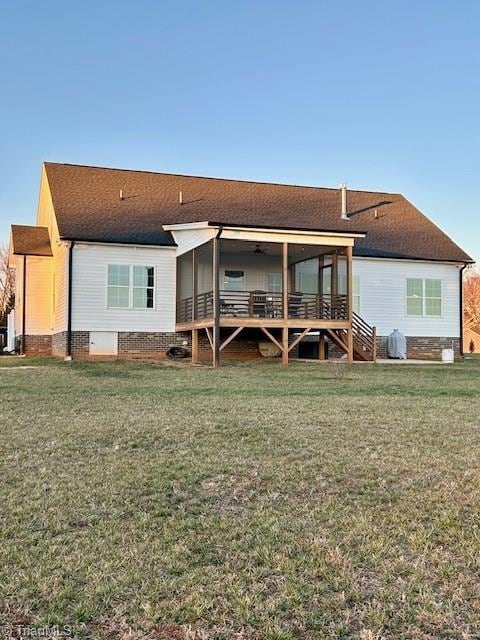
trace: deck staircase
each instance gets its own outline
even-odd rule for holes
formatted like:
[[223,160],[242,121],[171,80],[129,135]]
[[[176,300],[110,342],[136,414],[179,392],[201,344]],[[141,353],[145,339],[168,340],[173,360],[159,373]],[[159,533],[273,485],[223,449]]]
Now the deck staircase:
[[[354,312],[352,324],[353,334],[354,359],[358,361],[376,361],[376,328],[371,326],[360,316]],[[346,353],[348,352],[347,339],[347,331],[343,329],[330,329],[324,331],[325,336],[333,342],[337,346]]]

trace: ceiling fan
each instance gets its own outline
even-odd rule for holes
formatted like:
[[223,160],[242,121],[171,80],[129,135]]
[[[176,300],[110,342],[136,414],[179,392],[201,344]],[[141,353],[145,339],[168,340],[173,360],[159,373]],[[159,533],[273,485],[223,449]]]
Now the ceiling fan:
[[260,244],[257,243],[255,248],[253,251],[253,253],[258,255],[265,254],[266,252],[266,250],[261,248]]

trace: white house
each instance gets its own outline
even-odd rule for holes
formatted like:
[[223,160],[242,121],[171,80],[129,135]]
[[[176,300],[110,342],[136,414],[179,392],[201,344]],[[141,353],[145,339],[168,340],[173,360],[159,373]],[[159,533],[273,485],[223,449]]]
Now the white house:
[[386,353],[386,337],[395,327],[407,336],[408,357],[439,358],[442,348],[454,346],[458,354],[461,350],[462,320],[462,269],[473,260],[401,194],[283,185],[51,163],[43,166],[36,226],[12,226],[10,263],[16,270],[16,304],[9,324],[19,351],[77,358],[98,357],[163,357],[171,345],[184,345],[194,360],[209,356],[217,365],[221,358],[255,358],[266,352],[280,354],[284,363],[294,356],[326,358],[344,353],[347,359],[371,360]]

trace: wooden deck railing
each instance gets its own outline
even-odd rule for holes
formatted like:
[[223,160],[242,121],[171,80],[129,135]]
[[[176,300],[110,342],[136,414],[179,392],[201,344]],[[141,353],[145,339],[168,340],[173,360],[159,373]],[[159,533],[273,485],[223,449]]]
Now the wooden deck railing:
[[[220,297],[219,304],[221,317],[257,318],[283,318],[283,294],[276,292],[258,291],[220,291]],[[348,319],[347,306],[347,295],[326,295],[310,294],[299,292],[290,292],[288,296],[288,318],[293,319],[310,319],[343,320]],[[213,297],[213,291],[197,295],[195,301],[190,297],[177,301],[177,323],[185,323],[212,318],[214,314]]]
[[365,359],[376,361],[376,328],[371,326],[360,316],[357,313],[353,312],[352,327],[353,337],[355,345],[355,349],[359,352],[363,352]]

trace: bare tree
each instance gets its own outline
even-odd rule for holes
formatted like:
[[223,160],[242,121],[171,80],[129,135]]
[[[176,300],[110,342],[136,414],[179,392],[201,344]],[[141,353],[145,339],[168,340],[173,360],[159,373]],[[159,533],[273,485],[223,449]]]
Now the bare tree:
[[6,317],[14,304],[14,293],[15,289],[14,270],[8,266],[8,250],[6,246],[0,244],[0,325],[6,324]]
[[465,329],[467,329],[480,326],[480,274],[472,269],[468,274],[464,282],[464,323]]

